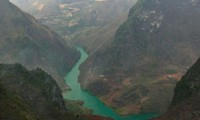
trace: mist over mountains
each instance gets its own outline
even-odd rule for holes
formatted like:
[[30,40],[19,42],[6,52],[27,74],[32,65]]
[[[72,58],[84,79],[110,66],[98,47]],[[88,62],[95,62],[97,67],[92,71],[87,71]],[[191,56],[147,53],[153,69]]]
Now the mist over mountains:
[[[94,52],[101,46],[105,46],[101,43],[106,43],[110,41],[113,37],[118,27],[126,20],[129,10],[136,1],[137,0],[110,0],[106,1],[84,0],[76,0],[78,1],[70,0],[61,0],[63,1],[50,0],[36,1],[38,0],[21,1],[19,5],[19,0],[11,1],[27,12],[35,16],[39,21],[53,29],[61,35],[68,39],[73,44],[81,46],[85,48],[89,52]],[[41,7],[39,6],[44,6],[40,9],[37,9]],[[102,36],[100,37],[100,32]]]
[[[32,93],[34,91],[40,95],[39,97],[50,104],[52,97],[49,95],[55,87],[57,97],[54,97],[56,104],[59,101],[62,105],[56,105],[57,111],[50,109],[45,114],[44,119],[51,118],[57,119],[56,115],[60,115],[67,118],[66,115],[71,119],[75,119],[77,111],[81,111],[79,114],[85,119],[110,119],[98,116],[93,116],[91,111],[83,107],[85,101],[64,101],[61,95],[69,89],[63,79],[73,68],[82,54],[77,51],[76,47],[84,50],[88,53],[88,57],[80,66],[80,75],[78,81],[83,91],[95,96],[117,113],[121,115],[152,113],[157,113],[162,116],[154,119],[170,119],[199,119],[199,65],[200,29],[199,25],[200,17],[200,0],[94,0],[9,0],[0,0],[0,64],[0,91],[0,96],[5,99],[0,99],[3,102],[11,98],[6,104],[12,105],[21,110],[20,104],[26,109],[22,112],[26,113],[32,119],[42,118],[42,114],[36,113],[40,110],[38,106],[33,110],[28,104],[21,104],[30,98],[36,95],[26,97],[30,90],[26,94],[25,89],[18,87],[25,84],[29,79],[37,82],[27,83]],[[47,78],[50,79],[50,86],[54,86],[53,88],[45,89],[49,85],[44,83]],[[18,111],[16,116],[24,118],[26,116]],[[13,86],[20,92],[9,91]],[[14,69],[21,71],[20,76],[16,74]],[[55,116],[48,116],[49,112],[55,112]],[[68,78],[78,77],[79,73],[79,69],[76,70],[77,75]],[[19,100],[19,104],[16,104],[15,100]],[[4,77],[9,83],[4,82]],[[34,101],[28,101],[30,105]],[[13,65],[3,65],[5,64],[15,64]],[[20,94],[25,93],[25,97]],[[72,108],[64,109],[68,106]],[[13,77],[17,76],[16,81]],[[12,111],[9,107],[8,111]],[[52,75],[52,78],[48,75]],[[188,111],[182,111],[184,109]],[[70,109],[72,113],[69,113]],[[56,84],[60,87],[59,89]]]

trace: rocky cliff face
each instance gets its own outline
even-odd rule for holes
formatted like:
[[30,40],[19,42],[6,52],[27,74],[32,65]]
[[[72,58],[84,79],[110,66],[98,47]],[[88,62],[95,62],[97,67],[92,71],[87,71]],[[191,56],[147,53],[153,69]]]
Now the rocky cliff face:
[[0,107],[2,111],[0,113],[0,118],[4,120],[10,120],[19,119],[23,120],[27,119],[32,120],[44,119],[53,120],[62,120],[67,119],[68,116],[71,119],[76,117],[68,113],[65,107],[64,101],[61,94],[62,94],[54,79],[46,73],[40,69],[36,69],[31,71],[27,71],[23,66],[19,64],[11,65],[7,65],[1,64],[0,67],[0,81],[1,87],[0,102],[1,106]]
[[174,96],[171,103],[167,113],[156,119],[154,120],[168,120],[166,119],[175,120],[198,120],[200,116],[200,104],[199,106],[200,96],[200,60],[198,60],[187,72],[178,83],[176,86],[174,93]]
[[[200,35],[200,28],[198,25],[200,19],[199,4],[199,0],[139,0],[130,11],[128,19],[117,31],[115,35],[115,38],[107,49],[101,49],[95,54],[90,57],[81,68],[83,72],[80,77],[80,81],[84,89],[87,89],[99,97],[107,104],[115,108],[123,114],[145,112],[163,112],[167,109],[172,97],[175,84],[181,77],[185,70],[195,62],[200,55],[198,51],[200,43],[199,37]],[[101,86],[99,87],[93,87],[95,86]]]
[[63,80],[61,80],[72,67],[76,62],[79,58],[79,53],[75,49],[71,47],[58,35],[45,26],[41,24],[31,16],[23,12],[7,0],[1,0],[0,3],[0,63],[19,63],[23,64],[26,68],[31,69],[38,67],[43,68],[47,72],[57,79],[60,86],[64,84]]

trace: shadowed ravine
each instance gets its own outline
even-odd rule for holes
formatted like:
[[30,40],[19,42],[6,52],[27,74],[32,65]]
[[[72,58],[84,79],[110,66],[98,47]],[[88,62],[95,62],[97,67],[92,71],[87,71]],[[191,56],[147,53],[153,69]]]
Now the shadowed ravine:
[[113,118],[115,120],[147,120],[147,119],[152,117],[156,115],[157,114],[141,114],[137,115],[121,116],[115,112],[109,107],[107,106],[96,97],[92,95],[88,92],[81,89],[80,85],[78,82],[78,77],[80,72],[79,67],[83,62],[87,59],[88,55],[82,48],[77,48],[77,50],[81,53],[81,57],[80,59],[73,68],[67,75],[65,78],[65,82],[70,86],[72,90],[63,94],[64,98],[64,99],[73,100],[80,100],[84,101],[84,106],[87,108],[92,109],[94,114],[104,116]]

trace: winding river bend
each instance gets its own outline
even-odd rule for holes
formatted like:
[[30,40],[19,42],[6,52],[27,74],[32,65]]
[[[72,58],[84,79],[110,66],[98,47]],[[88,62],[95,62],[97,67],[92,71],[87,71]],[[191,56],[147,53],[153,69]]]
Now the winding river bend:
[[82,90],[78,81],[78,77],[80,72],[79,67],[83,62],[87,59],[88,55],[82,48],[77,48],[77,50],[81,53],[81,57],[80,59],[70,72],[67,75],[65,79],[65,82],[70,86],[72,90],[64,94],[64,99],[73,100],[80,100],[84,101],[84,107],[88,108],[93,110],[93,113],[97,115],[109,117],[114,119],[115,120],[147,120],[147,119],[152,117],[156,115],[154,114],[141,114],[137,115],[121,116],[115,112],[109,107],[107,106],[102,102],[95,96],[91,95],[89,92]]

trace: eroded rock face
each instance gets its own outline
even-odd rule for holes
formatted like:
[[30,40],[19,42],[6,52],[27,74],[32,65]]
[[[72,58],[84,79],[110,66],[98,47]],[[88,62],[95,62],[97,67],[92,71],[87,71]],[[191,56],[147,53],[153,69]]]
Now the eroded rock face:
[[[123,114],[145,112],[163,112],[167,109],[172,97],[175,84],[181,77],[189,66],[190,66],[196,61],[200,54],[199,54],[198,50],[200,43],[199,37],[200,35],[200,28],[198,24],[200,20],[200,16],[198,0],[194,1],[182,0],[140,0],[131,9],[127,20],[117,31],[114,39],[109,47],[105,49],[101,49],[93,55],[81,66],[82,72],[80,77],[80,81],[83,88],[87,89],[102,99],[106,103],[111,106],[119,108]],[[97,82],[107,88],[99,92],[90,86],[95,85]]]

